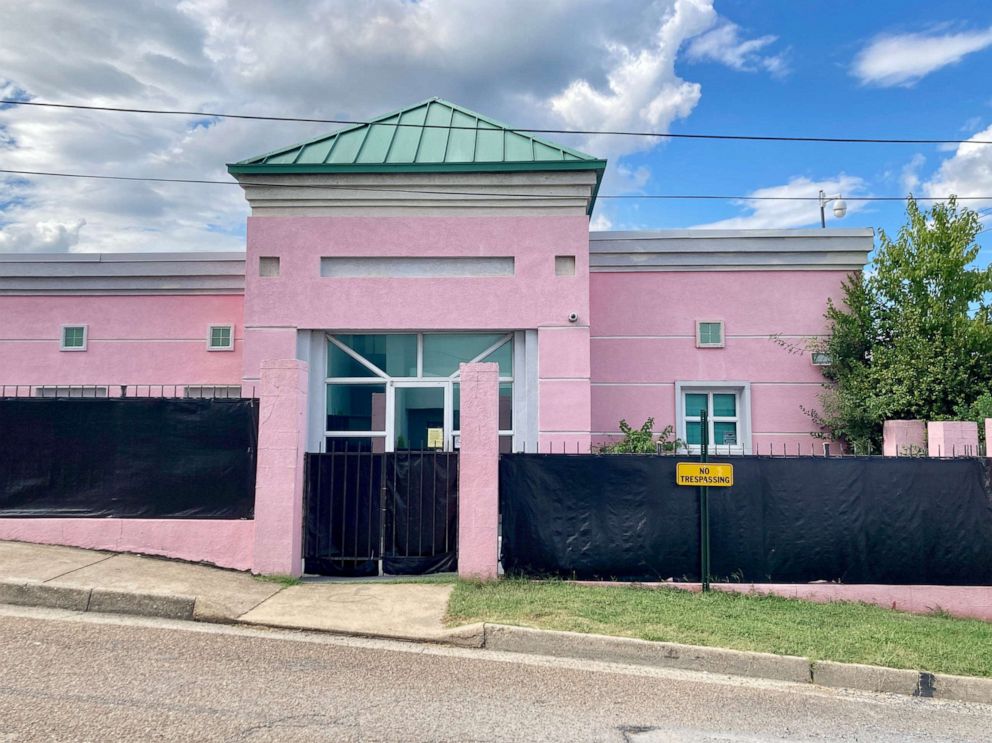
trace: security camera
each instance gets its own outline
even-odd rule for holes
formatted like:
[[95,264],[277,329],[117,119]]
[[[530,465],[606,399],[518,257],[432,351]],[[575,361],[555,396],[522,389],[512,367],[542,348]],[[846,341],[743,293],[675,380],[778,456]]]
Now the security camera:
[[573,312],[568,315],[568,322],[573,323],[577,322],[578,318],[578,314]]
[[834,203],[833,208],[833,214],[838,218],[843,218],[846,214],[847,210],[847,206],[846,202],[842,199],[838,198]]

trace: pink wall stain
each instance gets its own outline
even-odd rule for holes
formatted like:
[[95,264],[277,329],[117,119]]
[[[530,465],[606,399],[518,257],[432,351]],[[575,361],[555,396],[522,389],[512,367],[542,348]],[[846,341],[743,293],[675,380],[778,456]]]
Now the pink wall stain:
[[[238,295],[131,295],[121,296],[0,296],[0,384],[40,385],[155,384],[240,384],[242,368],[243,324],[243,297]],[[88,350],[80,352],[59,351],[60,327],[73,324],[88,325]],[[210,323],[235,325],[235,346],[233,351],[207,351],[207,330]]]
[[301,360],[264,360],[261,370],[261,387],[255,507],[255,538],[253,572],[261,574],[282,574],[297,577],[302,574],[302,512],[304,455],[306,448],[308,365]]
[[493,363],[460,364],[461,378],[461,446],[459,455],[458,558],[458,573],[460,578],[495,579],[498,574],[498,365]]
[[40,518],[0,518],[0,540],[62,545],[93,549],[161,556],[196,562],[203,562],[232,569],[247,570],[252,567],[255,525],[253,520],[211,520]]

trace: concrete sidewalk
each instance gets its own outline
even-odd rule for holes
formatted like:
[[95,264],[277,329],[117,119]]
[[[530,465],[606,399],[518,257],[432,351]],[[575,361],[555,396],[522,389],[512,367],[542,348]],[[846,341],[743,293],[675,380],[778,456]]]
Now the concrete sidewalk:
[[0,541],[0,603],[122,613],[322,631],[420,641],[460,642],[464,632],[446,630],[443,620],[452,586],[443,584],[318,582],[287,586],[235,571],[157,558],[103,552],[67,547]]
[[992,678],[967,678],[910,670],[817,661],[807,658],[614,637],[486,624],[447,628],[443,625],[452,584],[377,581],[347,582],[311,581],[292,586],[230,570],[163,559],[63,547],[0,541],[0,604],[66,609],[79,612],[102,612],[284,628],[482,648],[505,654],[522,654],[650,666],[936,698],[992,704]]

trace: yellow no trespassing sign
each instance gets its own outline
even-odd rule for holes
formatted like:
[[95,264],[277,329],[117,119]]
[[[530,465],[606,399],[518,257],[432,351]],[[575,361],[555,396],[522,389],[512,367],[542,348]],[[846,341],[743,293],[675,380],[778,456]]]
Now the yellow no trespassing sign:
[[733,485],[733,465],[719,463],[677,462],[676,484],[682,486],[729,487]]

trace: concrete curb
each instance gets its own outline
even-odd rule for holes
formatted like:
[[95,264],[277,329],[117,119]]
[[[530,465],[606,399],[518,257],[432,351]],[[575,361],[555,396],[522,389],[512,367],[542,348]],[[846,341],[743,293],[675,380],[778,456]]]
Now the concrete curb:
[[561,632],[485,623],[483,647],[491,650],[609,662],[814,684],[827,687],[987,704],[992,706],[992,678],[965,677],[911,670],[824,661],[812,661],[806,658],[607,636],[569,632]]
[[[506,652],[627,664],[766,679],[850,689],[992,705],[992,678],[966,677],[864,665],[811,660],[807,658],[580,633],[552,631],[489,623],[480,623],[443,630],[437,637],[401,637],[367,633],[349,633],[317,628],[295,628],[334,634],[449,645]],[[263,622],[250,622],[198,612],[196,597],[165,593],[133,592],[92,587],[88,588],[35,581],[0,579],[0,604],[214,622],[222,621],[250,626],[286,628]]]
[[637,665],[770,679],[800,683],[810,683],[810,662],[804,658],[634,639],[569,632],[549,631],[486,623],[485,628],[485,649]]
[[84,612],[101,612],[176,619],[194,619],[196,597],[163,593],[122,591],[95,587],[79,587],[39,581],[1,579],[0,584],[0,604],[52,608]]

